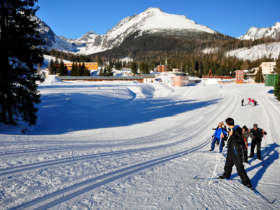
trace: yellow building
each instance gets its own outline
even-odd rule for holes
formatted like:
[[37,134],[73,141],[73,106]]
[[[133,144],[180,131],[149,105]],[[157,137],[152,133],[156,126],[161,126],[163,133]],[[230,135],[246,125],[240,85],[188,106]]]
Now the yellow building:
[[[98,70],[98,63],[96,62],[84,62],[85,66],[87,70]],[[71,72],[73,63],[67,63],[63,64],[67,67],[67,70],[70,70]],[[78,63],[77,64],[81,65],[84,63]]]

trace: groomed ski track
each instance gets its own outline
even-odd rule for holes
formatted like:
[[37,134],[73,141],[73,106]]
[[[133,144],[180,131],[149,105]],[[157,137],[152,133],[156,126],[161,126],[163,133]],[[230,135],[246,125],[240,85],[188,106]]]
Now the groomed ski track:
[[[1,191],[0,207],[6,209],[169,209],[276,209],[280,207],[279,196],[280,192],[279,188],[280,180],[276,175],[280,172],[279,157],[280,132],[277,130],[280,117],[280,105],[269,92],[269,88],[259,85],[208,85],[204,83],[193,86],[174,89],[160,84],[112,83],[96,83],[59,83],[54,85],[42,85],[40,88],[43,95],[43,101],[39,108],[38,124],[25,135],[21,135],[19,128],[4,127],[0,133],[1,161],[0,175]],[[249,176],[258,190],[275,202],[271,204],[266,202],[237,182],[219,182],[219,184],[207,181],[195,182],[192,177],[196,176],[209,177],[222,173],[225,159],[223,154],[208,152],[212,130],[218,122],[230,116],[235,118],[238,124],[251,126],[256,122],[269,133],[263,141],[264,162],[252,159],[246,167]],[[241,107],[239,102],[243,98],[254,97],[260,104],[255,107],[249,106]],[[70,114],[74,116],[73,122],[68,122]],[[234,169],[232,178],[239,179]],[[57,108],[52,108],[52,102],[57,103]],[[47,114],[54,111],[58,113]]]

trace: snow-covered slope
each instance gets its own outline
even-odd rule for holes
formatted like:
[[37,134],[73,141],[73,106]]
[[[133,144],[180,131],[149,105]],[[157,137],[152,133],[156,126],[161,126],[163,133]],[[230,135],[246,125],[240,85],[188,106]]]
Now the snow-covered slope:
[[39,31],[45,43],[46,44],[42,47],[48,50],[55,49],[63,51],[66,51],[77,52],[76,46],[66,40],[62,37],[57,36],[49,26],[43,21],[38,18],[37,17],[39,24]]
[[145,33],[166,32],[170,31],[179,30],[195,32],[201,32],[214,34],[215,31],[205,26],[197,24],[193,21],[189,19],[184,16],[180,15],[169,14],[164,12],[157,8],[150,8],[137,15],[133,16],[127,17],[122,20],[113,28],[103,35],[99,35],[92,32],[87,33],[79,39],[68,39],[61,37],[56,36],[49,27],[48,31],[51,31],[51,42],[49,47],[60,50],[75,52],[83,54],[91,54],[104,51],[120,45],[126,38],[133,34],[138,33],[138,37]]
[[250,48],[243,48],[230,51],[226,53],[226,56],[233,56],[243,60],[251,60],[251,61],[259,59],[266,57],[277,58],[280,54],[280,42],[272,42],[274,43],[263,44],[257,45]]
[[246,34],[240,37],[240,39],[245,40],[254,40],[264,38],[271,38],[276,39],[280,38],[280,22],[276,22],[272,27],[264,28],[251,27]]
[[188,19],[184,16],[171,14],[166,13],[157,8],[149,8],[143,12],[138,15],[132,17],[128,17],[119,22],[116,26],[105,35],[103,43],[105,47],[110,47],[111,45],[116,46],[120,44],[127,36],[136,32],[140,32],[140,34],[144,32],[152,33],[164,30],[186,30],[203,32],[210,33],[215,33],[215,31],[205,26],[197,24],[193,21]]
[[[0,209],[153,209],[226,209],[267,210],[280,209],[280,164],[279,160],[280,146],[279,122],[280,116],[280,104],[270,92],[272,88],[257,84],[249,85],[229,84],[225,85],[201,83],[196,85],[173,89],[160,84],[142,84],[131,82],[60,82],[50,78],[51,84],[39,86],[42,101],[38,106],[38,123],[23,135],[20,131],[20,124],[11,127],[0,125]],[[230,180],[218,180],[214,178],[223,173],[227,147],[219,154],[217,145],[214,152],[208,152],[214,127],[229,116],[233,117],[238,125],[251,127],[255,122],[268,133],[262,141],[262,162],[255,157],[249,159],[249,164],[245,164],[245,169],[257,193],[242,185],[235,166]],[[257,99],[259,106],[240,106],[241,98],[250,98]]]

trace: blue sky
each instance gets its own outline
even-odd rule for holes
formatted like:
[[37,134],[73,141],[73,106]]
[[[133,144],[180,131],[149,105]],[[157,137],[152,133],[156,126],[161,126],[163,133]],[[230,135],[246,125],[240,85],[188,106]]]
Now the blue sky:
[[168,13],[184,15],[200,24],[205,25],[213,29],[225,34],[236,37],[244,34],[251,26],[262,27],[271,27],[276,21],[280,22],[280,0],[39,0],[40,11],[36,14],[42,19],[52,28],[57,35],[62,35],[68,38],[77,38],[89,31],[93,31],[99,34],[104,34],[122,19],[139,13],[150,7],[157,7]]

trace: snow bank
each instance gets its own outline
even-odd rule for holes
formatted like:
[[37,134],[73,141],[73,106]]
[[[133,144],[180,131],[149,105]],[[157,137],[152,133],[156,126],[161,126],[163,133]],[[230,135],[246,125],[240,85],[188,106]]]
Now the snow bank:
[[43,85],[49,85],[59,83],[63,83],[63,81],[59,79],[56,75],[48,75],[45,80],[42,84]]
[[202,82],[203,80],[203,84],[207,85],[218,84],[218,82],[221,80],[219,79],[203,79]]

